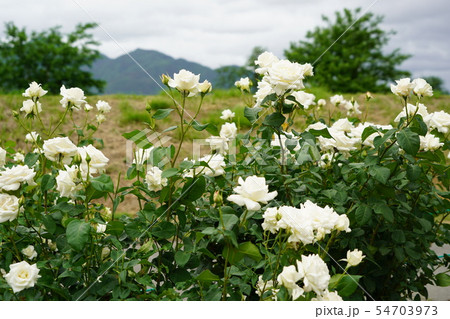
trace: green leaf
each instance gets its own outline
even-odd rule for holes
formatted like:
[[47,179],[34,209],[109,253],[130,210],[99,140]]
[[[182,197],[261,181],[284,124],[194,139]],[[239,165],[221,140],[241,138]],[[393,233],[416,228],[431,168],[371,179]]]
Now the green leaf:
[[52,217],[49,215],[44,215],[43,218],[43,223],[46,229],[50,234],[54,234],[56,230],[56,224]]
[[285,122],[285,118],[282,114],[277,112],[278,113],[273,113],[266,116],[263,122],[264,125],[266,125],[278,128],[279,127]]
[[411,131],[411,130],[407,128],[403,130],[402,130],[397,133],[397,140],[400,147],[407,153],[411,155],[416,155],[420,148],[420,139],[418,134]]
[[175,260],[178,265],[178,266],[182,267],[189,261],[191,254],[191,253],[183,251],[177,251],[175,254]]
[[99,176],[91,179],[90,181],[93,188],[101,192],[114,192],[114,186],[111,177],[105,174],[103,174]]
[[422,171],[421,167],[417,165],[409,165],[406,170],[408,179],[413,182],[419,179],[420,175],[421,175]]
[[257,121],[258,117],[258,113],[264,109],[260,107],[252,107],[254,108],[245,107],[244,111],[244,115],[250,122],[252,124]]
[[134,131],[122,134],[123,137],[134,142],[139,148],[146,149],[151,147],[152,145],[148,140],[146,134],[147,136],[147,131],[145,130],[139,131],[141,130],[134,130]]
[[332,138],[332,137],[327,128],[323,128],[325,129],[318,130],[310,129],[309,131],[312,135],[317,136],[321,136],[325,138]]
[[169,178],[177,174],[180,171],[176,168],[171,168],[164,170],[161,175],[162,178]]
[[363,276],[351,275],[335,274],[330,280],[329,284],[329,288],[331,288],[335,287],[335,290],[338,291],[338,294],[343,297],[348,297],[352,295],[356,290],[358,286],[359,279]]
[[118,221],[109,221],[107,225],[105,233],[117,236],[119,236],[121,235],[124,229],[124,225],[122,222]]
[[222,217],[225,229],[230,230],[232,229],[235,224],[239,221],[239,219],[236,215],[232,214],[223,214],[223,216]]
[[41,184],[41,188],[42,192],[45,192],[51,189],[55,186],[56,182],[55,178],[51,175],[45,175],[42,177]]
[[372,215],[372,210],[369,206],[365,205],[360,205],[357,209],[355,214],[357,223],[362,226],[366,224],[370,219]]
[[192,127],[197,131],[202,131],[208,127],[208,124],[201,124],[198,122],[194,120],[192,124]]
[[154,228],[151,232],[153,235],[161,239],[166,239],[170,238],[174,236],[176,232],[176,226],[169,222],[165,221],[163,221],[154,227]]
[[166,118],[174,109],[170,109],[171,108],[167,109],[159,109],[153,114],[152,118],[159,120]]
[[396,230],[392,232],[392,239],[395,243],[400,244],[405,243],[406,240],[404,232],[401,230]]
[[216,125],[215,125],[211,123],[209,123],[206,128],[206,131],[212,135],[214,136],[218,136],[219,135],[219,131]]
[[375,178],[378,181],[383,184],[386,184],[389,179],[391,172],[388,168],[380,166],[371,166],[369,170],[369,174]]
[[205,176],[200,176],[194,179],[188,179],[188,180],[185,184],[182,190],[183,197],[183,201],[193,202],[194,201],[198,199],[204,194],[206,186],[206,181],[204,177]]
[[71,221],[68,225],[66,230],[67,242],[73,249],[77,251],[81,251],[89,240],[90,227],[89,223],[76,219]]
[[229,244],[223,247],[222,254],[223,258],[227,259],[230,264],[235,264],[239,262],[244,256],[244,255],[239,249],[232,245],[229,245]]
[[177,125],[169,127],[162,131],[162,133],[170,132],[171,131],[175,130],[178,126]]
[[257,246],[250,242],[245,242],[240,244],[239,245],[239,251],[245,255],[246,255],[256,261],[260,261],[262,258],[262,257],[258,248],[257,247]]
[[450,286],[450,276],[448,274],[444,273],[441,273],[436,275],[436,283],[438,286],[445,287]]
[[364,140],[368,138],[368,137],[374,133],[378,132],[378,130],[372,126],[370,126],[365,128],[361,136],[361,141],[364,142]]
[[220,280],[219,276],[218,276],[214,274],[208,269],[206,269],[196,277],[197,280],[202,281],[218,281]]
[[31,168],[33,166],[34,166],[39,158],[39,154],[35,153],[27,153],[24,160],[24,164]]
[[375,204],[374,211],[377,215],[378,214],[382,215],[385,219],[387,221],[391,223],[395,222],[394,221],[394,217],[392,209],[387,205],[383,203],[380,203],[376,205]]

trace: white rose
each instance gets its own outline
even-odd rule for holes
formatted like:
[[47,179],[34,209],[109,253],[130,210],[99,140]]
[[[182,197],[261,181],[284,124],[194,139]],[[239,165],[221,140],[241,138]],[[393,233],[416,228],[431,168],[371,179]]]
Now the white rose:
[[283,286],[288,289],[292,289],[296,287],[297,285],[296,283],[303,278],[303,274],[298,272],[294,264],[289,266],[284,266],[282,272],[278,275],[277,280]]
[[25,158],[26,157],[22,154],[18,152],[14,154],[13,161],[18,162],[18,163],[20,162],[24,163],[23,162]]
[[251,82],[249,78],[247,77],[243,78],[240,78],[240,80],[236,81],[235,84],[236,87],[243,91],[250,91]]
[[269,95],[275,93],[275,92],[270,84],[263,79],[262,81],[258,82],[258,86],[257,84],[258,89],[255,93],[254,98],[256,99],[256,103],[255,106],[260,106],[264,99]]
[[4,276],[7,282],[12,288],[14,293],[16,293],[28,288],[34,287],[37,282],[38,278],[40,278],[39,274],[39,270],[35,264],[31,265],[25,261],[24,261],[10,265],[10,272]]
[[4,194],[0,194],[0,223],[2,223],[8,221],[12,221],[16,218],[17,218],[19,211],[19,200],[16,196],[12,195]]
[[310,63],[306,63],[302,65],[304,74],[306,76],[312,76],[314,75],[313,68],[313,67]]
[[22,254],[24,254],[27,258],[31,260],[37,257],[37,252],[35,250],[34,246],[30,245],[25,248],[21,250]]
[[273,199],[278,195],[277,191],[269,192],[268,190],[268,186],[264,177],[250,176],[243,180],[240,176],[237,183],[241,184],[233,189],[236,194],[228,196],[228,200],[235,203],[240,206],[245,206],[249,211],[259,210],[261,207],[259,203],[267,204],[267,202]]
[[391,84],[391,92],[398,96],[405,97],[409,96],[414,87],[414,84],[410,82],[410,78],[402,78],[404,79],[396,80],[397,85]]
[[183,93],[183,92],[190,95],[194,95],[198,93],[198,87],[200,75],[195,75],[191,72],[183,69],[178,72],[180,73],[175,73],[173,78],[168,81],[169,86],[178,90]]
[[105,224],[97,224],[96,231],[98,233],[104,233],[106,231],[107,225]]
[[99,112],[104,113],[109,113],[111,110],[111,106],[106,102],[102,100],[100,100],[96,103],[96,107]]
[[318,140],[322,150],[326,152],[335,148],[345,155],[348,155],[349,152],[356,149],[355,145],[359,143],[360,140],[356,138],[351,138],[345,135],[344,131],[337,130],[333,128],[329,128],[328,130],[333,139],[325,138],[319,135]]
[[14,191],[19,189],[21,183],[25,182],[29,185],[36,185],[33,179],[37,173],[32,169],[27,166],[18,165],[11,168],[7,168],[3,171],[0,172],[0,189],[7,191]]
[[318,164],[320,167],[325,169],[331,167],[331,165],[333,158],[333,154],[329,153],[324,153],[321,157],[320,162],[319,160]]
[[257,60],[255,61],[255,65],[257,65],[260,67],[255,70],[256,73],[261,74],[265,74],[269,68],[274,64],[272,63],[278,62],[279,60],[273,53],[269,52],[266,51],[258,56]]
[[303,81],[304,77],[304,68],[300,64],[295,62],[291,62],[287,60],[280,60],[280,61],[273,63],[272,66],[268,69],[267,73],[264,77],[264,81],[268,82],[270,84],[277,95],[281,95],[285,93],[289,89],[298,90],[304,89]]
[[153,149],[153,147],[151,147],[147,149],[137,148],[134,154],[134,156],[133,163],[140,167],[150,158],[150,154]]
[[324,99],[319,99],[317,103],[318,105],[318,107],[322,107],[326,105],[326,100]]
[[345,101],[343,96],[341,95],[335,95],[331,97],[330,98],[330,102],[335,106],[337,106]]
[[295,141],[295,146],[293,149],[294,153],[300,150],[299,137],[295,136],[294,136],[290,133],[286,132],[282,132],[285,133],[279,136],[275,134],[274,133],[273,138],[271,142],[271,146],[275,147],[276,146],[281,148],[281,147],[285,150],[286,154],[290,153],[291,152],[287,149],[286,142],[289,138],[291,141]]
[[433,151],[443,146],[445,144],[440,142],[439,138],[434,135],[430,133],[428,133],[424,136],[419,136],[420,138],[420,150],[429,151]]
[[32,98],[39,98],[45,95],[48,91],[42,89],[41,84],[36,83],[38,82],[33,81],[33,82],[29,84],[29,86],[22,95],[25,97]]
[[419,78],[418,78],[414,80],[413,81],[412,83],[414,87],[413,91],[416,95],[420,97],[431,96],[433,95],[433,91],[431,85],[426,82],[426,80]]
[[85,111],[88,112],[93,109],[93,106],[90,105],[86,103],[84,106]]
[[202,173],[207,176],[216,177],[224,174],[225,173],[224,169],[226,165],[224,158],[221,154],[215,154],[213,155],[208,155],[199,159],[200,163],[202,161],[206,162],[209,166],[210,167],[200,167],[196,169]]
[[78,168],[74,166],[70,167],[66,165],[65,168],[67,170],[60,170],[56,179],[57,186],[56,189],[62,197],[74,198],[75,193],[82,188],[82,184],[77,185],[77,181],[78,179],[77,175],[78,171]]
[[261,274],[258,278],[258,282],[256,284],[256,293],[258,296],[262,296],[266,291],[272,290],[272,300],[276,300],[276,293],[278,293],[279,289],[274,289],[274,287],[273,280],[264,281],[262,277],[262,275]]
[[342,214],[341,216],[340,214],[337,220],[335,228],[340,231],[350,232],[351,230],[349,226],[350,226],[350,222],[347,216],[348,215]]
[[26,115],[31,114],[37,115],[37,114],[42,112],[41,102],[34,102],[34,101],[30,99],[25,101],[24,101],[22,105],[23,105],[20,111],[24,112]]
[[236,138],[237,132],[237,128],[235,123],[226,123],[222,125],[219,136],[226,139],[232,139]]
[[304,281],[304,289],[306,292],[313,291],[317,294],[321,294],[325,290],[327,289],[329,284],[330,276],[328,268],[326,264],[318,255],[314,254],[307,256],[302,255],[301,262],[297,261],[297,268],[302,270],[304,274],[303,283]]
[[274,234],[278,231],[280,227],[279,228],[278,222],[282,215],[278,213],[278,208],[274,207],[271,207],[266,210],[263,215],[264,221],[262,224],[262,228],[266,231],[270,231],[273,235]]
[[326,125],[321,122],[317,122],[313,124],[310,124],[306,129],[306,131],[313,130],[322,130],[328,128]]
[[197,85],[197,89],[200,93],[204,94],[208,93],[212,91],[212,85],[209,81],[205,80],[204,82],[200,83]]
[[357,249],[352,250],[354,251],[347,251],[347,257],[346,259],[342,259],[343,261],[347,261],[349,267],[350,266],[355,266],[359,264],[365,257],[361,251]]
[[4,150],[4,149],[0,147],[0,167],[4,166],[6,162],[6,150]]
[[288,238],[288,242],[293,243],[297,243],[301,242],[304,244],[311,244],[314,240],[314,230],[312,226],[310,218],[306,215],[299,209],[294,207],[288,206],[281,206],[278,210],[278,214],[280,215],[278,224],[276,225],[281,229],[285,229],[290,233],[290,237]]
[[164,187],[167,186],[168,180],[167,178],[162,178],[162,171],[157,167],[149,167],[146,174],[145,181],[150,191],[155,191],[155,192],[160,190]]
[[[103,173],[106,169],[107,163],[108,165],[109,160],[103,153],[92,145],[81,147],[78,148],[78,153],[82,159],[81,167],[82,171],[87,172],[88,170],[88,164],[89,166],[89,173],[95,174],[98,173]],[[87,153],[90,158],[89,164],[87,161]]]
[[76,87],[72,88],[66,89],[64,85],[63,85],[60,90],[60,94],[64,97],[60,100],[60,102],[63,108],[65,108],[70,104],[71,108],[74,108],[78,110],[87,102],[85,100],[86,98],[82,89]]
[[212,151],[216,151],[221,154],[226,154],[229,148],[228,145],[228,140],[227,138],[223,138],[219,136],[211,136],[208,138],[204,140],[209,144]]
[[[314,99],[315,101],[315,96],[312,94],[307,93],[303,91],[297,91],[290,94],[293,96],[298,103],[302,105],[305,109],[308,109],[311,105],[315,105]],[[286,100],[287,103],[291,102],[288,100]]]
[[408,117],[412,117],[415,114],[421,115],[425,122],[427,122],[425,120],[429,114],[427,108],[424,104],[418,104],[418,106],[414,105],[408,103],[406,107],[400,112],[394,120],[394,122],[399,122],[401,118],[406,118],[406,114],[408,113]]
[[312,298],[311,301],[343,301],[342,297],[340,297],[336,291],[331,292],[327,290],[326,290],[321,294],[317,295],[317,298]]
[[71,161],[73,156],[77,154],[77,149],[76,145],[72,143],[68,137],[57,137],[52,139],[44,141],[43,148],[44,153],[45,157],[52,161],[57,161],[61,160],[65,164],[69,164]]
[[354,114],[358,115],[362,113],[359,108],[359,104],[355,101],[351,102],[349,101],[345,101],[342,104],[347,111],[347,115],[350,116]]
[[235,113],[228,109],[227,109],[223,111],[221,117],[220,115],[220,119],[225,120],[231,120],[235,117]]
[[98,124],[103,124],[101,123],[105,122],[106,118],[104,114],[97,114],[96,116],[96,120]]
[[429,129],[429,130],[436,129],[441,133],[442,133],[446,134],[449,130],[450,124],[450,114],[449,114],[444,111],[438,111],[440,112],[435,112],[425,116],[424,118],[424,122],[428,125]]
[[337,120],[334,124],[333,122],[332,128],[343,132],[351,132],[351,131],[354,127],[354,125],[346,118],[345,118]]
[[37,132],[33,131],[34,132],[31,132],[27,134],[26,133],[25,140],[26,142],[33,143],[37,142],[39,136],[40,136]]

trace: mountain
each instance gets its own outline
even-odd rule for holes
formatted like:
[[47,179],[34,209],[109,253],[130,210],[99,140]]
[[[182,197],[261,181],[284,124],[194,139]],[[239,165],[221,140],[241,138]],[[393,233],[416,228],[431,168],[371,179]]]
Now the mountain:
[[129,54],[142,66],[145,71],[149,73],[157,83],[150,78],[128,55],[124,55],[111,59],[103,55],[97,60],[94,63],[91,70],[95,78],[101,79],[107,82],[104,92],[106,94],[114,94],[118,93],[150,95],[158,93],[163,85],[160,80],[160,75],[167,74],[173,77],[173,74],[182,69],[186,69],[196,74],[200,74],[200,82],[206,79],[214,84],[217,77],[216,71],[200,64],[188,61],[184,59],[175,59],[158,51],[137,49]]

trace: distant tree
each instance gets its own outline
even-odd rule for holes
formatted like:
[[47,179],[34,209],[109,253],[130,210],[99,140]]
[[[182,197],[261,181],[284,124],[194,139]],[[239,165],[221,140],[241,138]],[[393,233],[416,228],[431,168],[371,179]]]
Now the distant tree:
[[358,18],[361,8],[353,10],[346,9],[342,12],[335,12],[335,21],[331,21],[328,17],[323,16],[322,19],[328,24],[323,27],[317,27],[312,31],[307,32],[307,40],[291,44],[289,49],[285,51],[285,56],[292,61],[314,63],[315,75],[308,81],[314,85],[326,87],[332,91],[347,92],[383,91],[388,89],[387,84],[395,80],[409,75],[409,72],[396,69],[400,64],[411,56],[400,52],[398,48],[390,53],[386,53],[385,47],[394,31],[387,32],[378,27],[383,20],[383,16],[376,16],[372,13],[366,13]]
[[427,76],[429,77],[424,77],[424,78],[432,87],[434,91],[436,91],[440,92],[444,94],[448,94],[448,92],[444,87],[444,81],[440,78],[436,76]]
[[266,50],[266,49],[260,46],[255,46],[252,50],[246,62],[243,66],[227,66],[221,67],[216,70],[218,74],[217,85],[218,87],[229,88],[233,87],[235,82],[236,81],[243,77],[249,77],[252,82],[256,84],[256,75],[255,71],[256,67],[253,61],[257,60],[258,56]]
[[101,80],[94,79],[89,70],[93,63],[101,54],[91,47],[99,44],[88,31],[96,26],[92,23],[78,24],[73,32],[66,34],[62,34],[58,26],[42,32],[32,32],[28,34],[24,28],[20,29],[11,22],[5,25],[5,37],[0,39],[0,88],[5,91],[24,90],[32,80],[41,84],[52,93],[58,93],[62,83],[67,87],[76,86],[82,88],[88,93],[101,92],[106,83]]

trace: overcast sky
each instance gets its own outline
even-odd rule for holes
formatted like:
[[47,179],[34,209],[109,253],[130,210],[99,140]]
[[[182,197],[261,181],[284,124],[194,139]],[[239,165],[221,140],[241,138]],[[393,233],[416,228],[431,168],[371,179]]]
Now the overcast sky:
[[95,30],[95,37],[101,42],[100,51],[110,57],[116,57],[137,48],[158,50],[176,58],[185,58],[214,68],[224,65],[244,63],[253,47],[262,45],[280,57],[291,42],[303,39],[307,31],[322,23],[321,15],[331,16],[335,10],[358,7],[386,16],[382,27],[387,30],[396,30],[397,34],[391,38],[388,49],[401,48],[402,52],[414,55],[401,66],[413,72],[414,76],[436,75],[444,79],[446,88],[450,88],[450,1],[446,0],[255,0],[167,0],[163,1],[143,0],[23,0],[15,1],[0,0],[0,22],[13,21],[16,25],[33,30],[43,30],[56,25],[61,25],[64,31],[71,31],[77,23],[95,21],[102,27]]

